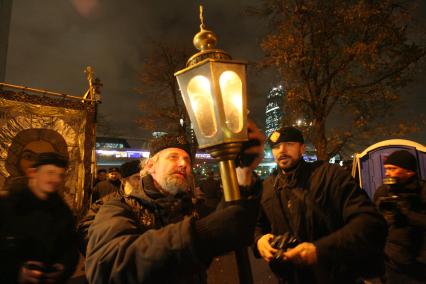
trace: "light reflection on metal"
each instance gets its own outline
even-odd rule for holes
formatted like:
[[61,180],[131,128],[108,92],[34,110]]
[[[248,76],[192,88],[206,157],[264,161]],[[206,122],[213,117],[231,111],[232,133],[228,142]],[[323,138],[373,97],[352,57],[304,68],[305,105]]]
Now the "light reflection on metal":
[[189,99],[191,107],[193,110],[195,118],[202,134],[207,137],[211,137],[217,133],[217,124],[213,107],[213,100],[211,92],[211,86],[209,80],[203,76],[199,75],[194,77],[189,81],[187,89]]
[[229,128],[232,132],[237,133],[241,132],[243,124],[242,109],[243,104],[242,95],[242,82],[239,76],[235,72],[231,71],[226,71],[221,74],[219,80],[219,84],[222,91],[223,100],[224,106],[226,123]]

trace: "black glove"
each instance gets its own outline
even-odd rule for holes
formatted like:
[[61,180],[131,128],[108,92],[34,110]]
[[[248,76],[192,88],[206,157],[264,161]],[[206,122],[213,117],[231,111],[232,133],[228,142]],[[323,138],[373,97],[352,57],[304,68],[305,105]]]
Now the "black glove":
[[[265,141],[265,137],[256,126],[252,120],[248,119],[247,125],[248,137],[249,140],[243,143],[240,151],[235,160],[236,167],[256,167],[261,159],[257,160],[262,155],[263,157],[263,145]],[[252,163],[256,160],[256,165]]]
[[254,231],[254,226],[256,221],[257,209],[256,201],[245,201],[244,206],[240,205],[231,205],[222,210],[217,211],[200,220],[195,222],[195,235],[194,244],[196,252],[200,259],[208,263],[214,256],[218,256],[241,247],[246,247],[253,241]]
[[261,145],[260,141],[256,140],[251,140],[244,142],[240,151],[235,160],[235,163],[236,167],[247,167],[252,164],[254,160],[258,157],[258,154],[248,154],[244,153],[245,151],[246,150],[254,146],[259,146]]

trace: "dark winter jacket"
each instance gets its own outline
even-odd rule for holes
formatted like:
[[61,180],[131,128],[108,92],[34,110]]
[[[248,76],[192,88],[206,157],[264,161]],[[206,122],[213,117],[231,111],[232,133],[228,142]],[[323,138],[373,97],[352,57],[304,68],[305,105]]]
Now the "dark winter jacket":
[[65,266],[64,280],[70,277],[74,271],[78,260],[77,240],[75,232],[74,222],[74,218],[71,211],[58,194],[54,194],[47,200],[40,200],[31,192],[25,183],[13,184],[7,194],[0,199],[0,283],[16,283],[17,275],[19,269],[27,260],[39,261],[49,264],[61,263]]
[[387,257],[387,263],[388,267],[397,272],[412,275],[413,277],[426,279],[426,181],[420,181],[415,177],[403,184],[399,184],[391,186],[385,185],[380,186],[375,193],[374,200],[377,206],[385,216],[388,221],[388,228],[389,232],[385,248],[385,253]]
[[100,207],[98,212],[94,212],[94,218],[84,225],[88,230],[88,242],[86,254],[86,276],[90,283],[206,283],[206,264],[198,260],[193,247],[193,215],[191,199],[188,195],[184,194],[173,197],[165,197],[156,190],[153,183],[152,177],[148,175],[142,179],[143,190],[129,196],[117,196],[106,202]]
[[112,200],[119,199],[124,196],[122,190],[118,190],[111,193],[103,197],[92,204],[85,215],[80,220],[77,225],[77,233],[78,237],[79,249],[83,256],[85,256],[87,247],[88,239],[88,230],[94,219],[102,206],[107,202]]
[[293,171],[270,176],[264,182],[263,194],[261,200],[261,212],[256,230],[255,243],[263,235],[269,233],[278,235],[289,232],[301,242],[311,242],[317,247],[318,263],[311,267],[304,267],[294,268],[287,277],[292,280],[288,283],[352,283],[363,274],[369,275],[383,271],[383,250],[386,234],[386,223],[367,196],[356,184],[350,175],[340,167],[323,162],[307,163],[301,160]]

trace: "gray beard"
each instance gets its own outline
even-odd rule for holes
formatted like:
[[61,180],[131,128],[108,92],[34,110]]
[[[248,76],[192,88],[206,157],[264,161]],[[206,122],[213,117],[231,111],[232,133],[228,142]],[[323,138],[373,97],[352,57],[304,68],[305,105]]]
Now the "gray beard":
[[172,195],[175,195],[180,192],[188,191],[189,187],[189,185],[188,178],[184,180],[177,178],[172,175],[170,175],[160,182],[159,183],[159,184],[164,191]]

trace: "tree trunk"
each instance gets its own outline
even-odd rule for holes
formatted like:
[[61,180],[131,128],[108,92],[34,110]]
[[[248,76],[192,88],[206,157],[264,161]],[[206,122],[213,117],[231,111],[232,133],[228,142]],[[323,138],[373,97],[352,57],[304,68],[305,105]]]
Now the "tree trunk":
[[324,160],[328,161],[329,159],[327,151],[327,139],[325,133],[325,121],[323,120],[319,120],[314,124],[315,130],[314,132],[315,134],[313,141],[313,144],[316,150],[318,160]]

